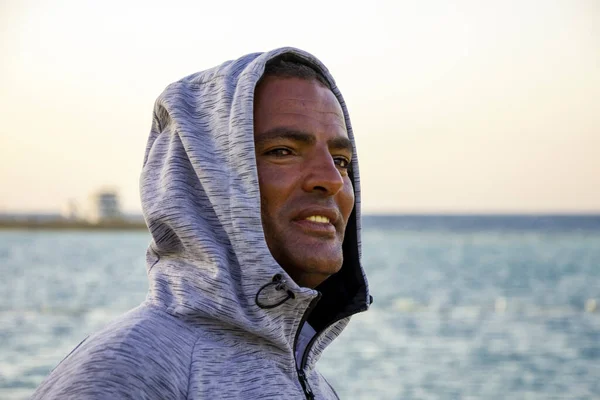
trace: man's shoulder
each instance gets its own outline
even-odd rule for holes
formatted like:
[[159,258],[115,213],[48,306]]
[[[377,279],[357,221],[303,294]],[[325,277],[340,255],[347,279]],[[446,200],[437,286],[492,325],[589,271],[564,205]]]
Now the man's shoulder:
[[50,375],[34,394],[33,398],[185,398],[193,347],[197,337],[196,331],[181,320],[160,309],[147,305],[143,305],[117,318],[101,330],[91,335],[81,343],[54,369]]
[[184,338],[185,337],[193,337],[197,335],[195,327],[183,320],[173,315],[161,308],[148,304],[143,304],[138,307],[131,310],[115,319],[108,324],[101,330],[90,336],[90,339],[95,338],[113,338],[124,342],[135,341],[141,336],[144,341],[162,341],[169,342],[173,336]]
[[148,356],[154,353],[169,353],[174,350],[183,350],[194,345],[197,335],[196,329],[178,318],[159,308],[147,305],[142,305],[122,315],[111,322],[101,330],[89,336],[80,346],[81,352],[85,353],[110,356],[110,359],[127,359],[128,355]]

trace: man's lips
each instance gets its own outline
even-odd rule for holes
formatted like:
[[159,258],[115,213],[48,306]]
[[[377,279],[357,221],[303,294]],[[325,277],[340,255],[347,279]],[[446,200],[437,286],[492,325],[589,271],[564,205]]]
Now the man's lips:
[[337,226],[341,220],[341,218],[338,210],[330,208],[316,207],[313,207],[302,210],[291,222],[302,229],[305,233],[314,234],[321,236],[326,236],[330,237],[335,235]]
[[318,207],[310,207],[312,208],[307,208],[298,213],[293,219],[293,221],[302,221],[307,220],[307,218],[317,217],[317,220],[312,222],[319,223],[324,223],[322,222],[318,222],[319,218],[318,217],[325,217],[331,225],[337,226],[341,218],[340,214],[338,210],[334,208]]

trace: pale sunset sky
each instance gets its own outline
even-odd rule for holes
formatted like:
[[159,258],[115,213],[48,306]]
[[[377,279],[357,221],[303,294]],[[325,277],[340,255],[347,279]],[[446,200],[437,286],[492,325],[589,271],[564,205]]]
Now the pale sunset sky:
[[155,99],[166,85],[185,76],[248,53],[284,46],[296,46],[315,54],[329,67],[347,101],[357,140],[363,191],[363,210],[368,213],[565,213],[600,212],[600,0],[434,1],[170,1],[38,1],[4,0],[0,2],[0,108],[3,114],[0,129],[0,212],[60,211],[71,198],[83,205],[93,191],[106,186],[118,188],[125,211],[139,212],[138,180]]

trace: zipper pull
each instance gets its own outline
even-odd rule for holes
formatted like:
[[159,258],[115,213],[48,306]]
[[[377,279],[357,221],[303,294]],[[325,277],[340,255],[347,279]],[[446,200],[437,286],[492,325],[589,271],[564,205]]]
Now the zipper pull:
[[305,397],[309,400],[313,400],[315,399],[314,394],[311,388],[310,387],[308,380],[303,370],[298,370],[298,372],[299,380],[304,391]]

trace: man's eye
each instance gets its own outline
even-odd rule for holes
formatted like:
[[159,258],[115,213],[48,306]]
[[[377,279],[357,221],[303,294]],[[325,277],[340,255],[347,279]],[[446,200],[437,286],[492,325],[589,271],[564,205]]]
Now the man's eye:
[[350,167],[350,161],[344,157],[335,157],[334,160],[335,164],[339,167],[345,169],[349,169]]
[[265,154],[269,155],[273,155],[277,157],[282,157],[287,156],[292,154],[292,153],[289,149],[283,148],[278,148],[270,150]]

